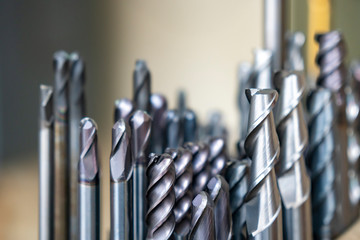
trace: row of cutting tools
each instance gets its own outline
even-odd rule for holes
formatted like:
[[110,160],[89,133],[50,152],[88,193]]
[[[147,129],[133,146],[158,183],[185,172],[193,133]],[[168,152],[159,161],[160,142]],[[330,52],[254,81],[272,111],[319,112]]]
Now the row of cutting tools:
[[[134,100],[122,99],[115,101],[115,123],[112,130],[112,145],[110,159],[110,195],[111,217],[110,239],[291,239],[332,238],[339,235],[357,219],[359,208],[359,170],[360,63],[353,64],[349,75],[344,63],[345,46],[342,34],[336,31],[315,36],[320,46],[316,61],[320,68],[317,86],[309,91],[304,72],[304,64],[301,51],[305,38],[301,33],[292,34],[288,40],[286,69],[273,74],[272,52],[268,50],[256,50],[254,64],[241,64],[239,71],[239,100],[241,135],[238,145],[238,157],[230,159],[226,147],[226,128],[219,124],[219,116],[215,115],[207,128],[200,137],[195,113],[186,107],[183,95],[177,110],[168,110],[165,97],[159,94],[152,94],[150,72],[144,61],[137,61],[133,75],[134,91]],[[56,52],[54,56],[55,87],[41,86],[40,131],[40,239],[100,239],[100,220],[99,161],[97,157],[97,125],[92,119],[85,117],[84,87],[85,69],[82,59],[75,53]],[[306,109],[301,106],[304,101]]]

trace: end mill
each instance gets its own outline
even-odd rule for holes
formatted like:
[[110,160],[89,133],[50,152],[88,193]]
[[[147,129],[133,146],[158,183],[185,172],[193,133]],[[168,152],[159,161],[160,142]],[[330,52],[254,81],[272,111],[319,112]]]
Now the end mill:
[[163,152],[163,146],[165,145],[164,140],[165,131],[166,125],[167,103],[166,99],[163,95],[159,94],[152,94],[150,99],[151,105],[151,115],[153,119],[152,124],[152,130],[150,146],[151,152],[157,153],[159,154]]
[[114,122],[116,122],[120,120],[120,119],[124,119],[126,123],[128,123],[132,113],[134,112],[135,108],[135,107],[133,103],[130,99],[125,98],[121,98],[116,100],[114,106],[115,104],[114,117]]
[[303,32],[295,32],[290,34],[287,37],[287,48],[286,57],[285,68],[286,70],[299,71],[304,71],[304,62],[303,53],[302,53],[306,38]]
[[150,102],[151,90],[151,77],[150,72],[145,61],[143,60],[137,60],[136,62],[135,69],[133,75],[133,92],[134,90],[133,100],[136,106],[136,109],[140,110],[145,111],[149,114],[150,114],[151,108]]
[[166,118],[165,137],[165,144],[164,149],[168,148],[166,147],[172,148],[176,148],[181,145],[183,140],[182,137],[181,121],[181,117],[178,111],[176,110],[169,110],[168,109]]
[[250,87],[252,87],[262,89],[268,89],[273,88],[272,79],[273,70],[272,65],[273,54],[272,51],[265,49],[256,49],[254,52],[255,57],[254,58],[253,69],[250,82]]

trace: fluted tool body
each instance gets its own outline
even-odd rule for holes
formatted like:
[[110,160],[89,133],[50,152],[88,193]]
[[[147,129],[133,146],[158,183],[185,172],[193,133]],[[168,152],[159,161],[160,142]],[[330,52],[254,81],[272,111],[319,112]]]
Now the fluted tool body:
[[133,103],[130,99],[126,98],[120,98],[122,99],[117,99],[115,102],[114,118],[114,122],[116,122],[120,120],[120,119],[124,119],[126,123],[128,123],[132,113],[134,112],[135,108],[134,104]]
[[317,35],[316,39],[319,44],[319,51],[316,57],[316,61],[320,68],[320,74],[317,80],[317,85],[330,89],[336,95],[337,115],[337,127],[339,131],[336,139],[338,147],[338,154],[336,159],[339,163],[338,167],[340,170],[337,175],[339,182],[337,188],[341,197],[340,200],[339,205],[342,209],[338,209],[340,218],[338,224],[343,226],[340,232],[342,232],[355,221],[358,215],[358,206],[357,202],[352,202],[350,196],[349,167],[347,151],[348,144],[347,133],[348,129],[346,115],[346,99],[345,90],[347,70],[344,62],[346,53],[345,44],[342,34],[338,31],[332,31],[327,33]]
[[166,119],[165,136],[164,149],[168,148],[176,148],[181,145],[183,141],[182,130],[181,121],[181,117],[178,110],[168,110],[166,114]]
[[250,79],[250,87],[252,88],[267,89],[273,88],[273,83],[272,78],[273,70],[272,63],[273,55],[272,51],[265,49],[256,49],[254,52],[254,60],[252,73]]
[[301,32],[296,32],[289,34],[287,37],[287,48],[286,57],[285,68],[286,70],[299,71],[304,71],[304,65],[303,51],[303,47],[305,43],[305,35]]
[[54,128],[54,150],[55,172],[55,230],[54,228],[55,233],[54,240],[64,240],[69,238],[69,170],[70,159],[68,142],[69,138],[68,132],[69,126],[69,70],[70,66],[67,52],[60,51],[55,53],[53,59],[54,75],[54,113],[55,117]]
[[149,163],[146,172],[149,183],[146,195],[149,206],[146,218],[146,221],[148,226],[147,239],[159,240],[162,239],[172,239],[173,234],[175,227],[175,218],[174,214],[175,198],[174,184],[175,182],[175,168],[172,157],[167,154],[158,155],[154,154],[151,154]]
[[190,150],[192,153],[193,178],[193,189],[194,195],[195,195],[204,190],[211,176],[211,168],[209,162],[210,150],[208,145],[204,143],[193,143],[189,142],[184,144],[184,148]]
[[225,177],[228,182],[229,186],[230,196],[230,205],[232,213],[233,229],[233,240],[246,240],[246,234],[244,233],[246,212],[244,207],[245,199],[247,193],[248,181],[247,182],[250,162],[247,158],[242,160],[233,160],[229,161]]
[[54,125],[53,102],[53,90],[52,86],[42,85],[40,87],[40,105],[39,128],[39,240],[46,240],[54,238],[54,170],[53,145],[53,131]]
[[164,137],[166,132],[167,100],[163,95],[159,94],[152,94],[150,99],[151,105],[151,115],[153,120],[152,123],[152,131],[150,145],[151,152],[157,153],[159,154],[163,152],[163,146],[165,145],[164,141]]
[[336,189],[336,176],[338,171],[336,157],[337,153],[336,146],[337,129],[336,120],[336,111],[335,98],[330,90],[320,88],[311,92],[307,100],[307,105],[309,116],[309,149],[307,155],[307,163],[311,176],[312,188],[311,186],[312,209],[312,217],[314,236],[316,238],[333,238],[336,234],[338,227],[336,221],[337,216],[336,207],[338,205],[340,196],[336,195],[339,193]]
[[281,200],[277,184],[274,166],[277,162],[280,151],[279,141],[276,132],[274,119],[272,111],[278,97],[277,91],[268,89],[264,90],[254,89],[247,89],[246,92],[250,105],[248,133],[245,143],[245,149],[248,156],[252,162],[249,175],[249,179],[248,192],[245,205],[246,209],[246,222],[249,239],[283,239]]
[[174,188],[175,193],[176,201],[174,209],[174,213],[176,224],[175,229],[176,239],[187,239],[188,234],[190,230],[191,218],[191,202],[193,198],[192,187],[193,170],[192,167],[192,154],[189,150],[179,147],[181,148],[175,149],[168,148],[165,152],[170,155],[173,159],[175,167],[176,177]]
[[135,164],[133,174],[133,219],[132,232],[134,240],[141,240],[145,239],[146,235],[146,226],[145,222],[146,210],[146,200],[147,180],[146,176],[147,156],[146,150],[148,146],[150,137],[151,127],[151,123],[152,119],[145,111],[138,110],[130,117],[131,137],[131,143],[132,153]]
[[97,127],[95,122],[89,118],[82,118],[80,125],[80,147],[81,151],[80,155],[80,159],[78,163],[78,200],[79,208],[78,212],[79,222],[79,227],[78,240],[100,240],[100,196],[99,177],[100,173],[97,149]]
[[121,119],[115,123],[112,129],[112,148],[110,158],[110,211],[111,219],[110,240],[128,240],[132,239],[131,230],[132,232],[132,213],[131,209],[132,203],[132,179],[134,163],[132,158],[130,145],[131,139],[131,131],[129,126],[124,119]]
[[216,237],[217,240],[230,240],[232,236],[232,218],[230,206],[230,201],[229,186],[224,177],[219,175],[214,176],[216,177],[211,178],[207,185],[208,190],[209,194],[213,201],[214,205]]
[[197,118],[195,112],[190,109],[185,109],[182,116],[183,141],[184,143],[189,142],[193,142],[197,141],[198,137],[198,133]]
[[308,132],[305,120],[301,101],[304,93],[306,83],[300,72],[293,72],[281,71],[275,74],[274,80],[274,84],[279,93],[279,98],[274,111],[277,130],[281,147],[279,161],[276,166],[276,171],[279,189],[283,206],[284,239],[312,239],[311,206],[311,197],[310,199],[311,183],[305,165],[304,152],[308,143]]
[[216,238],[215,219],[214,204],[211,198],[205,191],[201,191],[200,193],[196,195],[192,202],[192,210],[191,227],[189,236],[189,240],[201,240],[205,239],[210,240],[215,240]]
[[133,92],[134,90],[133,100],[135,104],[137,109],[145,111],[149,114],[150,114],[151,108],[150,100],[151,92],[151,75],[146,63],[144,60],[137,60],[135,65],[135,69],[133,75]]
[[213,177],[219,174],[220,175],[224,175],[226,171],[226,166],[229,158],[227,152],[226,143],[224,139],[220,137],[213,137],[215,138],[211,138],[209,142],[210,156],[209,158],[211,167],[211,176]]

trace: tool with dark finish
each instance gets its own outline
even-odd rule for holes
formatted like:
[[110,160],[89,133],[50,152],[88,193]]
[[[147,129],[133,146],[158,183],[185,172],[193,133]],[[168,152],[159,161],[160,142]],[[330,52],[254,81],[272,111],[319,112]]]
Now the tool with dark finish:
[[175,177],[175,167],[173,161],[170,155],[166,154],[159,155],[151,154],[148,166],[146,172],[149,184],[146,195],[149,206],[146,218],[146,221],[148,226],[147,239],[159,240],[162,239],[172,239],[173,234],[175,227],[175,218],[173,210],[175,205],[175,193],[174,189]]
[[126,98],[120,98],[122,99],[117,99],[115,102],[114,118],[114,122],[116,122],[120,120],[120,119],[124,119],[126,123],[129,123],[129,120],[132,113],[134,112],[135,108],[134,104],[133,103],[130,99]]
[[195,112],[189,109],[185,109],[182,116],[183,130],[183,139],[184,143],[189,142],[194,142],[198,140],[197,133],[198,135],[197,128],[197,120]]
[[175,229],[175,238],[179,240],[186,239],[190,230],[191,218],[191,202],[193,198],[192,189],[192,180],[193,176],[192,161],[192,153],[188,150],[181,147],[177,149],[166,149],[165,153],[169,154],[173,159],[175,166],[176,178],[174,187],[176,200],[174,211],[175,220],[176,224]]
[[216,177],[211,178],[207,185],[208,190],[209,194],[212,199],[214,203],[214,215],[215,219],[216,239],[219,240],[230,240],[232,236],[232,218],[230,206],[230,201],[229,186],[225,179],[219,175],[214,176]]
[[54,144],[53,137],[54,122],[53,105],[53,87],[45,85],[40,85],[40,105],[39,128],[39,240],[46,240],[54,238],[54,169],[53,144]]
[[202,191],[192,200],[192,209],[191,228],[189,236],[189,240],[216,240],[215,219],[214,204],[210,196],[206,192]]
[[152,119],[145,111],[138,110],[130,117],[131,137],[131,144],[133,159],[135,163],[133,174],[133,227],[132,231],[134,240],[141,240],[145,239],[146,235],[146,226],[145,222],[146,210],[146,192],[147,186],[146,173],[147,159],[146,150],[149,142],[151,129],[151,123]]
[[111,219],[110,240],[128,240],[132,239],[131,231],[132,229],[132,211],[131,207],[132,193],[132,177],[134,164],[131,152],[130,142],[131,140],[131,131],[129,126],[124,119],[121,119],[115,123],[112,129],[112,148],[110,158],[110,211]]
[[247,89],[246,94],[250,104],[248,135],[245,141],[245,150],[252,162],[250,170],[249,179],[248,192],[245,205],[246,209],[246,223],[249,239],[265,239],[278,240],[283,238],[281,200],[277,184],[274,166],[277,162],[280,151],[279,141],[276,132],[274,119],[272,110],[277,100],[278,95],[275,90],[267,89],[263,90],[255,89]]
[[136,109],[145,111],[149,114],[150,114],[151,108],[150,102],[151,90],[151,75],[146,63],[144,60],[137,60],[136,62],[135,69],[133,75],[133,86],[134,96],[133,100],[136,106]]
[[209,143],[210,155],[209,160],[210,158],[211,172],[211,176],[213,177],[219,174],[220,175],[224,175],[226,170],[226,165],[228,161],[229,158],[227,152],[226,143],[224,139],[220,137],[214,137],[210,139]]
[[279,98],[276,106],[274,110],[275,120],[280,143],[280,156],[279,161],[276,165],[276,171],[279,189],[283,206],[283,220],[284,239],[297,239],[312,240],[312,235],[310,185],[310,179],[307,173],[304,156],[303,155],[308,143],[308,132],[301,102],[305,88],[305,80],[299,72],[294,72],[280,71],[274,75],[274,84],[276,89],[279,93]]
[[176,148],[181,145],[183,141],[181,125],[181,117],[178,111],[176,110],[168,110],[166,114],[166,118],[165,137],[165,142],[164,149],[169,148]]
[[212,137],[221,137],[226,141],[228,138],[228,133],[226,128],[224,125],[221,112],[217,111],[212,111],[209,115],[209,119],[207,124],[205,127],[205,132],[204,136],[201,137],[204,139],[201,139],[207,141]]
[[151,115],[153,120],[152,123],[152,131],[150,145],[151,152],[159,154],[163,152],[163,146],[165,145],[164,140],[166,124],[167,105],[167,101],[165,97],[163,95],[159,94],[152,94],[150,99],[151,105]]
[[69,145],[68,147],[69,137],[68,133],[69,125],[69,72],[70,64],[68,54],[62,50],[54,54],[53,63],[55,79],[54,84],[54,114],[55,118],[54,129],[54,151],[55,173],[55,207],[55,219],[54,240],[67,240],[69,237],[69,178],[70,176],[68,171],[70,166]]
[[95,122],[89,118],[82,118],[80,125],[80,150],[81,148],[80,159],[78,165],[78,201],[79,207],[78,211],[79,217],[79,240],[100,240],[100,203],[99,164],[97,154],[97,127]]
[[250,79],[250,87],[254,88],[265,89],[269,89],[273,88],[273,83],[272,78],[273,72],[272,61],[273,55],[272,51],[265,49],[256,49],[254,52],[254,60],[252,73]]

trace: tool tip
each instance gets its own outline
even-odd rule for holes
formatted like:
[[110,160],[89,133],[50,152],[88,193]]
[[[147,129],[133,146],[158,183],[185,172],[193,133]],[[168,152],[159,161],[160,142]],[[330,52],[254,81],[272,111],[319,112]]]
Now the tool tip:
[[47,121],[45,122],[50,122],[52,121],[53,113],[53,88],[50,86],[44,85],[40,85],[40,103],[41,107],[40,112],[41,119]]
[[130,99],[124,98],[120,99],[117,99],[115,102],[115,121],[117,121],[121,119],[125,119],[127,122],[129,119],[131,114],[134,110],[134,106],[133,102]]
[[145,60],[139,59],[140,60],[136,60],[135,67],[135,71],[148,71],[148,69],[147,64]]

